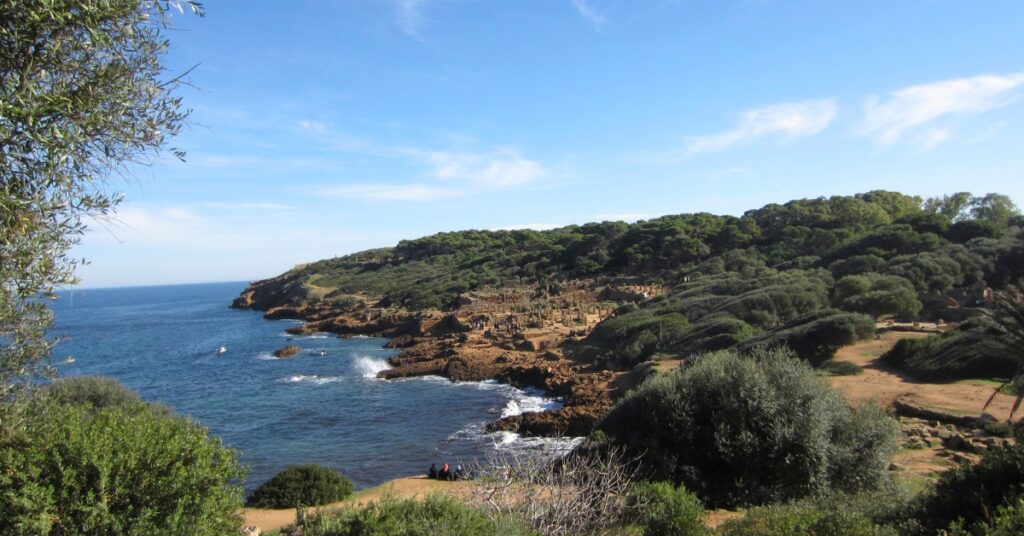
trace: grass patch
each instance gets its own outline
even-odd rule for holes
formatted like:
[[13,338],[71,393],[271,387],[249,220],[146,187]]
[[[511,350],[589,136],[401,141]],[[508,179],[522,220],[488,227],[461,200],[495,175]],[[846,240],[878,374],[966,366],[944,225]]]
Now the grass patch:
[[863,369],[859,366],[853,363],[846,361],[838,361],[833,359],[823,362],[817,369],[818,374],[826,376],[843,376],[858,375],[863,373]]

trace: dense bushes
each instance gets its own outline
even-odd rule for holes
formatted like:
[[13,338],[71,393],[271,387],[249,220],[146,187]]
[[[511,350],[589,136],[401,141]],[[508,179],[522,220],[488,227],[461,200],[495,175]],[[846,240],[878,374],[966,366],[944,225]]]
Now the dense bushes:
[[[969,212],[952,216],[937,212],[942,200],[922,209],[920,198],[878,191],[852,196],[797,200],[781,205],[773,204],[747,212],[741,218],[702,213],[667,216],[635,223],[605,222],[540,231],[467,231],[443,233],[401,242],[395,247],[368,251],[313,263],[291,271],[284,278],[292,283],[311,282],[338,295],[362,293],[381,296],[390,304],[416,309],[450,306],[459,293],[486,287],[593,276],[645,275],[669,278],[681,273],[696,277],[731,272],[751,280],[768,266],[795,273],[827,265],[837,277],[873,272],[883,273],[893,257],[921,253],[929,256],[918,265],[890,275],[905,277],[916,287],[937,288],[956,283],[966,272],[947,259],[960,263],[967,258],[946,252],[951,243],[944,236],[964,243],[1004,236],[1014,218],[1003,215],[983,221],[973,221],[993,211]],[[782,323],[793,317],[776,313]],[[948,232],[955,217],[956,232]],[[751,322],[738,310],[736,317]],[[977,197],[979,206],[990,204]],[[808,312],[802,305],[796,315]]]
[[983,456],[981,462],[975,465],[966,464],[942,474],[931,493],[925,496],[916,515],[928,527],[934,530],[942,529],[960,519],[966,528],[977,524],[992,525],[998,508],[1017,505],[1024,496],[1024,445],[988,450]]
[[831,376],[840,376],[859,375],[863,373],[863,368],[852,362],[835,360],[829,360],[820,364],[817,369],[820,373]]
[[774,331],[759,337],[749,339],[738,347],[743,350],[762,346],[766,347],[785,346],[791,349],[800,357],[815,365],[831,358],[839,348],[867,338],[874,334],[875,328],[873,320],[868,316],[861,314],[844,312],[832,309],[824,309],[796,319]]
[[96,408],[112,408],[130,406],[138,404],[142,401],[137,393],[119,383],[116,379],[98,376],[72,376],[56,380],[44,387],[37,396],[44,398],[56,404],[70,406],[86,406]]
[[904,319],[912,318],[920,312],[922,305],[911,282],[900,276],[885,276],[873,273],[845,276],[837,282],[834,291],[836,305],[843,309],[867,314],[877,317],[884,315],[892,315]]
[[870,488],[884,481],[889,456],[895,449],[896,424],[875,406],[850,409],[839,395],[814,374],[813,369],[785,350],[758,350],[748,357],[729,351],[701,356],[689,367],[647,381],[617,404],[600,426],[611,439],[641,456],[652,477],[684,484],[712,506],[736,506],[790,500],[831,489],[849,491]]
[[353,492],[354,485],[337,471],[314,464],[308,464],[289,467],[280,472],[268,481],[259,486],[248,498],[247,505],[264,508],[291,508],[299,506],[318,506],[343,500]]
[[303,534],[307,536],[379,536],[392,535],[431,536],[472,534],[477,535],[511,536],[533,534],[530,530],[516,520],[500,516],[490,516],[446,495],[430,495],[423,500],[409,499],[402,500],[388,497],[363,507],[326,512],[307,522]]
[[217,535],[234,533],[240,523],[234,512],[241,506],[241,489],[233,484],[244,474],[233,454],[201,426],[187,419],[152,411],[147,405],[135,403],[109,408],[39,405],[34,410],[40,412],[26,432],[10,436],[0,442],[0,510],[5,531],[16,534],[107,535],[138,534]]
[[682,486],[676,487],[664,482],[640,484],[634,488],[628,499],[630,507],[639,511],[638,522],[645,536],[695,536],[708,534],[712,532],[706,528],[701,519],[704,509],[699,499]]
[[1000,341],[1001,334],[983,319],[973,320],[943,334],[920,339],[902,339],[889,351],[881,357],[882,361],[921,380],[947,380],[967,378],[1009,378],[1017,372],[1018,362],[1009,352],[1007,346]]

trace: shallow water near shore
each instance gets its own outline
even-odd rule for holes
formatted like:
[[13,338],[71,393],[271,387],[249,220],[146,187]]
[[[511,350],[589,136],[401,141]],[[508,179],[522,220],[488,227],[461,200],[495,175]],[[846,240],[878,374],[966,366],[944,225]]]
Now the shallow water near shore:
[[[329,333],[298,337],[285,333],[296,321],[266,321],[259,312],[227,308],[247,284],[227,283],[65,291],[53,306],[57,318],[53,335],[63,338],[53,354],[61,376],[82,374],[111,376],[139,392],[145,400],[160,402],[198,420],[238,452],[251,471],[244,485],[250,491],[287,465],[317,463],[340,470],[361,488],[399,477],[422,473],[432,462],[467,463],[494,449],[565,449],[570,441],[523,439],[510,434],[483,434],[483,424],[506,415],[558,407],[558,402],[534,391],[524,391],[494,382],[453,383],[437,376],[389,381],[374,378],[395,351],[382,348],[385,339],[367,338],[341,339]],[[299,345],[303,351],[290,359],[277,359],[271,354],[285,345]],[[70,355],[75,362],[62,363]]]

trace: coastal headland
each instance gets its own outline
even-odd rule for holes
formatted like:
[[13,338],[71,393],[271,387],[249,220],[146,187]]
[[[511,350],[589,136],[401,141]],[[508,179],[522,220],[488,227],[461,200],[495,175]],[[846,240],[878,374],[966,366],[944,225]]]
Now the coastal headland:
[[637,381],[636,375],[612,370],[591,359],[579,358],[580,343],[600,321],[614,315],[617,307],[646,300],[663,292],[660,287],[599,279],[582,279],[564,283],[554,293],[533,285],[464,293],[452,309],[411,311],[390,305],[379,297],[347,295],[344,299],[318,300],[316,286],[307,286],[298,293],[279,278],[252,283],[234,302],[231,307],[263,310],[267,319],[297,319],[305,322],[287,330],[295,336],[326,331],[343,337],[366,336],[389,338],[387,346],[400,352],[388,360],[391,367],[377,375],[386,379],[431,375],[441,376],[454,381],[495,380],[522,388],[535,388],[562,399],[563,407],[551,411],[525,413],[503,418],[488,425],[488,431],[510,431],[526,436],[583,436],[610,408],[617,396]]

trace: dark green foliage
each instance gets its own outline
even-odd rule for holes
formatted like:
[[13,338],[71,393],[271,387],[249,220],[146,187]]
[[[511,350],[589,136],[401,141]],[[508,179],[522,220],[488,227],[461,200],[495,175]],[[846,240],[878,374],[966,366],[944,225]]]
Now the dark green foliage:
[[629,506],[638,510],[638,524],[642,527],[644,536],[698,536],[712,533],[701,520],[704,510],[703,506],[698,498],[681,486],[676,487],[665,482],[639,484],[635,487],[628,498]]
[[907,224],[914,228],[914,230],[920,233],[930,233],[942,236],[950,226],[950,220],[942,215],[935,213],[919,213],[898,219],[893,223]]
[[1024,533],[1024,499],[1017,499],[1017,501],[1008,506],[1002,506],[998,509],[993,523],[991,527],[986,527],[983,532],[985,536],[1018,536]]
[[1008,423],[997,421],[988,421],[983,427],[984,430],[988,435],[1007,438],[1013,437],[1014,433],[1014,426]]
[[874,321],[866,315],[840,311],[833,309],[823,309],[795,319],[773,332],[749,339],[740,345],[739,349],[748,349],[761,346],[766,347],[787,346],[800,357],[816,365],[831,358],[838,348],[873,336],[875,330]]
[[[943,293],[961,296],[965,287],[983,284],[999,289],[1020,282],[1024,274],[1024,235],[1008,226],[1012,218],[993,217],[1004,224],[991,223],[988,208],[1003,214],[1007,205],[998,199],[960,194],[930,201],[922,211],[920,198],[876,190],[861,195],[799,200],[749,211],[740,218],[701,213],[670,216],[635,223],[607,222],[542,231],[469,231],[440,234],[401,242],[396,246],[313,263],[253,287],[260,308],[307,299],[307,284],[328,289],[327,299],[343,301],[358,293],[382,298],[382,304],[413,309],[452,307],[460,293],[510,285],[535,284],[538,293],[556,294],[567,279],[593,277],[615,282],[663,283],[666,293],[658,298],[620,307],[614,317],[598,325],[583,343],[579,357],[617,368],[630,368],[659,352],[686,354],[752,344],[791,344],[800,356],[818,363],[830,357],[836,348],[870,334],[864,315],[917,319],[924,301],[930,305],[923,315],[931,319],[942,315]],[[997,234],[953,245],[943,235],[954,221],[995,224]]]
[[863,373],[863,368],[851,362],[845,361],[828,360],[820,364],[817,369],[821,373],[831,376],[842,376],[859,375]]
[[912,318],[920,312],[922,305],[911,282],[899,276],[888,276],[871,273],[858,275],[849,275],[837,281],[834,291],[834,302],[841,308],[874,316],[891,315],[904,319]]
[[725,536],[807,535],[822,536],[878,536],[889,535],[896,536],[897,530],[876,525],[864,515],[837,508],[822,507],[809,504],[801,504],[777,505],[759,507],[748,510],[742,518],[729,521],[721,526],[716,532]]
[[1014,375],[1018,368],[1018,361],[1000,340],[1003,335],[984,319],[975,319],[942,334],[919,339],[902,339],[889,351],[881,357],[882,361],[922,380],[949,380],[967,378],[1008,378]]
[[991,525],[999,507],[1016,505],[1024,496],[1024,444],[1010,447],[991,449],[984,453],[980,462],[976,465],[966,464],[941,474],[932,492],[922,499],[917,516],[926,526],[936,530],[944,528],[956,520],[962,520],[967,527],[977,524]]
[[788,352],[759,350],[749,357],[728,351],[698,357],[693,364],[672,373],[650,379],[621,400],[599,426],[610,438],[638,455],[653,478],[684,484],[711,505],[729,507],[797,499],[830,489],[852,491],[872,488],[885,481],[889,455],[895,450],[896,424],[879,409],[869,405],[855,410],[817,376],[811,368]]
[[968,220],[955,223],[948,228],[944,235],[949,240],[955,243],[965,243],[976,238],[993,238],[999,235],[999,229],[995,224],[984,221],[980,221]]
[[246,503],[249,506],[264,508],[291,508],[299,506],[318,506],[343,500],[355,490],[352,482],[334,470],[314,464],[305,464],[286,468],[253,491]]
[[244,474],[232,451],[227,449],[203,427],[184,418],[152,412],[145,404],[129,404],[103,409],[70,406],[34,407],[41,414],[33,418],[25,431],[0,441],[0,506],[5,534],[111,535],[157,534],[217,536],[234,533],[240,524],[235,512],[241,505],[241,489],[233,484]]
[[886,260],[875,255],[866,254],[864,255],[857,255],[847,258],[838,260],[832,263],[829,268],[833,275],[838,278],[849,275],[862,274],[866,272],[880,272],[887,264]]
[[307,522],[303,533],[307,536],[389,536],[393,535],[422,536],[491,535],[498,536],[528,535],[533,533],[519,521],[500,516],[491,516],[447,495],[435,494],[423,500],[386,497],[378,502],[359,508],[331,511],[317,516]]

